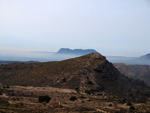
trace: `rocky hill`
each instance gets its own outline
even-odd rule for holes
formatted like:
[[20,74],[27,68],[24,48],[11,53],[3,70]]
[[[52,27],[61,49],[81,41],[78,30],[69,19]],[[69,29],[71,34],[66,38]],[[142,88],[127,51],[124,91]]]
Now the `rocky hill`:
[[110,95],[114,95],[120,98],[122,98],[134,101],[144,101],[148,100],[150,95],[150,91],[149,88],[144,85],[140,85],[138,84],[133,80],[128,78],[122,74],[110,63],[106,60],[106,58],[98,53],[93,53],[80,57],[62,61],[56,62],[34,63],[27,64],[25,63],[17,63],[0,66],[0,82],[1,82],[6,85],[13,85],[34,86],[49,86],[63,88],[73,89],[77,89],[81,91],[82,92],[88,92],[92,93],[101,92],[103,91]]

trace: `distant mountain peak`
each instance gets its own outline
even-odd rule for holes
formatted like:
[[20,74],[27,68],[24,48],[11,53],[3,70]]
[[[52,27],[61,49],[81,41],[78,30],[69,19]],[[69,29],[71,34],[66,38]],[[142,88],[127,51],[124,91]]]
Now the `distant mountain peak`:
[[98,53],[96,50],[92,49],[72,49],[66,48],[62,48],[56,53],[59,54],[67,54],[80,55],[84,55],[97,52]]
[[150,53],[147,54],[140,57],[141,58],[145,58],[150,59]]

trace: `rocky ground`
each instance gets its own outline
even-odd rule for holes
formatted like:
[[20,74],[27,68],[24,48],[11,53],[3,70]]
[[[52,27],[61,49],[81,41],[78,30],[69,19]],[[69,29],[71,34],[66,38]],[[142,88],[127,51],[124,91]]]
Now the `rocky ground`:
[[[128,100],[123,100],[116,97],[110,95],[106,95],[106,93],[104,92],[93,94],[81,93],[80,91],[68,89],[64,89],[49,87],[33,87],[13,86],[3,86],[1,95],[0,96],[0,112],[3,113],[54,113],[114,113],[118,112],[123,113],[130,112],[128,113],[139,112],[150,112],[150,103],[133,103],[126,101]],[[39,96],[44,96],[42,95],[47,95],[51,98],[50,102],[41,102],[41,104],[38,100]],[[70,97],[76,97],[77,100],[72,101]]]

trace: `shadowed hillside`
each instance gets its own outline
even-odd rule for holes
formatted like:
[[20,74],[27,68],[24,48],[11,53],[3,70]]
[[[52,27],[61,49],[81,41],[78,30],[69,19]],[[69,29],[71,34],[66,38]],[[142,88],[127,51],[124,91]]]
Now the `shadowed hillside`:
[[126,65],[121,63],[117,63],[113,65],[122,73],[127,76],[131,78],[138,79],[143,81],[150,86],[150,66],[148,65]]
[[103,56],[98,53],[92,53],[90,54],[76,58],[62,61],[58,62],[35,63],[26,64],[24,63],[17,63],[0,66],[0,80],[3,84],[10,85],[14,85],[35,86],[49,86],[63,88],[74,89],[78,88],[81,92],[88,92],[92,93],[104,91],[108,94],[116,95],[116,96],[134,101],[147,101],[150,95],[150,91],[148,87],[144,87],[135,83],[133,80],[129,79],[122,74],[110,63]]

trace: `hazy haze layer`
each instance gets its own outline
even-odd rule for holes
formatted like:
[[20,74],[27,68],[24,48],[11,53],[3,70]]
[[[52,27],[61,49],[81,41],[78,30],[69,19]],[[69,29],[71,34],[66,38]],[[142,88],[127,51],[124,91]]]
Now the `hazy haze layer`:
[[150,39],[150,1],[148,0],[41,0],[0,0],[0,46],[1,50],[11,49],[16,50],[20,49],[23,50],[35,50],[56,51],[60,48],[65,47],[74,49],[79,48],[85,49],[92,48],[105,55],[133,56],[139,56],[145,54],[149,52],[150,44],[149,45]]

